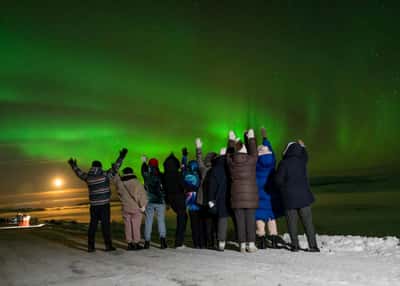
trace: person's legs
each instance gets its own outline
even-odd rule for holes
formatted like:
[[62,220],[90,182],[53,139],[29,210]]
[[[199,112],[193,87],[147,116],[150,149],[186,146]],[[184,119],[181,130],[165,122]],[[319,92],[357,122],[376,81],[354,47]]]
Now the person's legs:
[[200,219],[200,215],[199,211],[189,211],[190,219],[192,234],[192,238],[193,244],[195,248],[199,248],[201,245],[201,239],[200,234],[201,236],[200,227],[201,227],[200,223],[201,223]]
[[182,210],[177,213],[176,222],[177,220],[177,226],[175,236],[175,247],[179,247],[183,245],[184,243],[184,237],[186,229],[187,219],[188,219],[187,214],[185,210]]
[[311,208],[309,205],[308,207],[302,208],[299,210],[300,218],[307,236],[308,244],[310,249],[318,249],[315,231],[312,219],[312,213]]
[[160,240],[160,248],[163,249],[167,248],[166,236],[166,232],[165,215],[166,208],[165,204],[157,204],[156,207],[157,215],[157,219],[158,229]]
[[246,241],[246,231],[245,218],[244,209],[236,209],[234,210],[237,228],[238,243],[245,243]]
[[266,248],[266,244],[265,235],[266,235],[265,228],[265,222],[262,220],[258,219],[257,221],[256,219],[256,235],[257,247],[260,249],[264,249]]
[[274,235],[278,235],[276,220],[274,219],[269,219],[267,223],[269,235],[274,236]]
[[218,241],[226,241],[227,232],[228,222],[228,218],[226,217],[222,217],[218,218],[218,224],[217,231],[218,229],[217,237]]
[[265,230],[265,222],[262,220],[257,220],[256,223],[256,232],[257,236],[262,237],[263,235],[264,237],[266,233]]
[[256,232],[255,213],[256,209],[246,209],[245,212],[246,235],[246,241],[248,244],[248,249],[246,249],[250,252],[254,252],[257,251],[257,247],[255,246],[256,236]]
[[111,234],[110,217],[110,206],[109,204],[105,204],[107,205],[100,206],[101,216],[101,220],[102,232],[106,250],[111,250],[113,249],[112,244]]
[[291,240],[291,244],[293,248],[293,250],[298,250],[299,246],[299,243],[297,234],[298,214],[298,210],[296,209],[289,209],[291,210],[286,210],[286,213],[287,225]]
[[255,242],[256,237],[256,233],[255,216],[255,209],[246,209],[245,211],[245,215],[246,233],[246,242]]
[[124,223],[125,237],[128,244],[131,243],[132,243],[132,239],[133,235],[132,230],[132,217],[134,216],[127,212],[123,212],[123,219]]
[[146,206],[145,215],[146,215],[145,220],[145,228],[144,237],[145,241],[150,242],[151,238],[152,229],[154,213],[154,205],[150,203]]
[[139,243],[141,239],[141,230],[142,212],[139,210],[132,215],[131,225],[132,223],[132,235],[133,243]]
[[88,251],[94,251],[95,247],[95,235],[97,228],[99,218],[97,213],[96,210],[96,206],[90,206],[90,220],[88,232]]
[[165,214],[165,204],[157,204],[155,207],[157,214],[157,220],[159,235],[160,238],[164,238],[166,237],[166,233]]
[[207,245],[207,231],[206,222],[206,218],[202,209],[198,212],[199,214],[199,235],[198,240],[199,238],[199,244],[200,248],[205,248]]
[[226,244],[227,229],[228,223],[227,217],[221,217],[217,219],[217,236],[218,244],[217,249],[220,251],[224,251]]

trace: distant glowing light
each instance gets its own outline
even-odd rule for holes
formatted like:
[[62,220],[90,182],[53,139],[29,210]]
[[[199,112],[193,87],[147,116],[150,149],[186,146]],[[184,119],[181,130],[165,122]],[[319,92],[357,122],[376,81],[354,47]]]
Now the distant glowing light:
[[55,178],[53,182],[54,186],[57,187],[61,187],[63,184],[63,180],[60,178]]

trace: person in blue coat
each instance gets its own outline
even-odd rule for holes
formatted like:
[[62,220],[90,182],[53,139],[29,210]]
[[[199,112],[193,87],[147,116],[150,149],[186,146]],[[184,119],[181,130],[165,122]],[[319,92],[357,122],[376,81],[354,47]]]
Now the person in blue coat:
[[276,159],[270,142],[267,138],[266,130],[262,127],[261,131],[263,139],[263,144],[258,147],[258,158],[256,168],[256,179],[258,188],[259,200],[259,206],[256,212],[256,222],[257,230],[256,230],[258,246],[259,249],[266,249],[266,236],[265,225],[267,224],[269,234],[270,248],[277,248],[280,241],[277,228],[276,219],[283,214],[279,192],[274,188],[274,179]]

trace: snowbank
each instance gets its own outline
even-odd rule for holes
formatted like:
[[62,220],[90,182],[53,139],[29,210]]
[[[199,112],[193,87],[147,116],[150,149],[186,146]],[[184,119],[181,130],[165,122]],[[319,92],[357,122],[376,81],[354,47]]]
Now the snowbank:
[[[318,235],[318,241],[321,248],[321,253],[298,252],[294,253],[284,250],[260,250],[253,254],[242,254],[237,251],[227,250],[222,253],[214,251],[187,248],[179,250],[172,249],[162,250],[156,247],[136,252],[129,252],[122,249],[110,253],[101,251],[102,245],[98,243],[96,253],[90,254],[84,251],[86,244],[82,239],[76,239],[76,246],[72,242],[74,236],[65,235],[64,238],[70,240],[67,247],[62,241],[55,243],[22,231],[18,235],[2,232],[0,236],[0,269],[1,285],[77,285],[81,286],[92,285],[136,285],[190,286],[227,285],[272,285],[276,286],[303,285],[340,285],[375,286],[386,285],[391,286],[400,285],[400,254],[399,239],[395,237],[373,238],[354,236],[334,236]],[[306,247],[306,238],[301,235],[300,240],[301,246]],[[125,245],[125,242],[115,241],[115,245]],[[288,241],[288,234],[283,237]]]

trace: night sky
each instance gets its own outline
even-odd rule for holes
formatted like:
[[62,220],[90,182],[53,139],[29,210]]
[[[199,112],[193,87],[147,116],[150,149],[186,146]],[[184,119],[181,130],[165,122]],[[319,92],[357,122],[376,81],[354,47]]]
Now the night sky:
[[49,188],[51,178],[57,175],[67,178],[69,186],[82,186],[65,164],[69,157],[76,157],[81,167],[87,167],[93,159],[101,160],[107,168],[118,154],[119,148],[126,147],[130,150],[125,165],[133,165],[137,171],[142,153],[162,159],[171,151],[179,154],[183,145],[193,150],[195,137],[202,137],[205,150],[218,150],[225,145],[228,132],[231,128],[240,134],[248,127],[266,127],[275,150],[280,153],[289,140],[303,138],[310,151],[310,175],[343,175],[398,171],[400,160],[397,151],[400,138],[400,65],[399,8],[395,1],[289,1],[246,1],[241,5],[234,5],[228,1],[141,1],[137,4],[119,1],[47,1],[3,1],[0,5],[0,148],[1,192],[26,192]]

